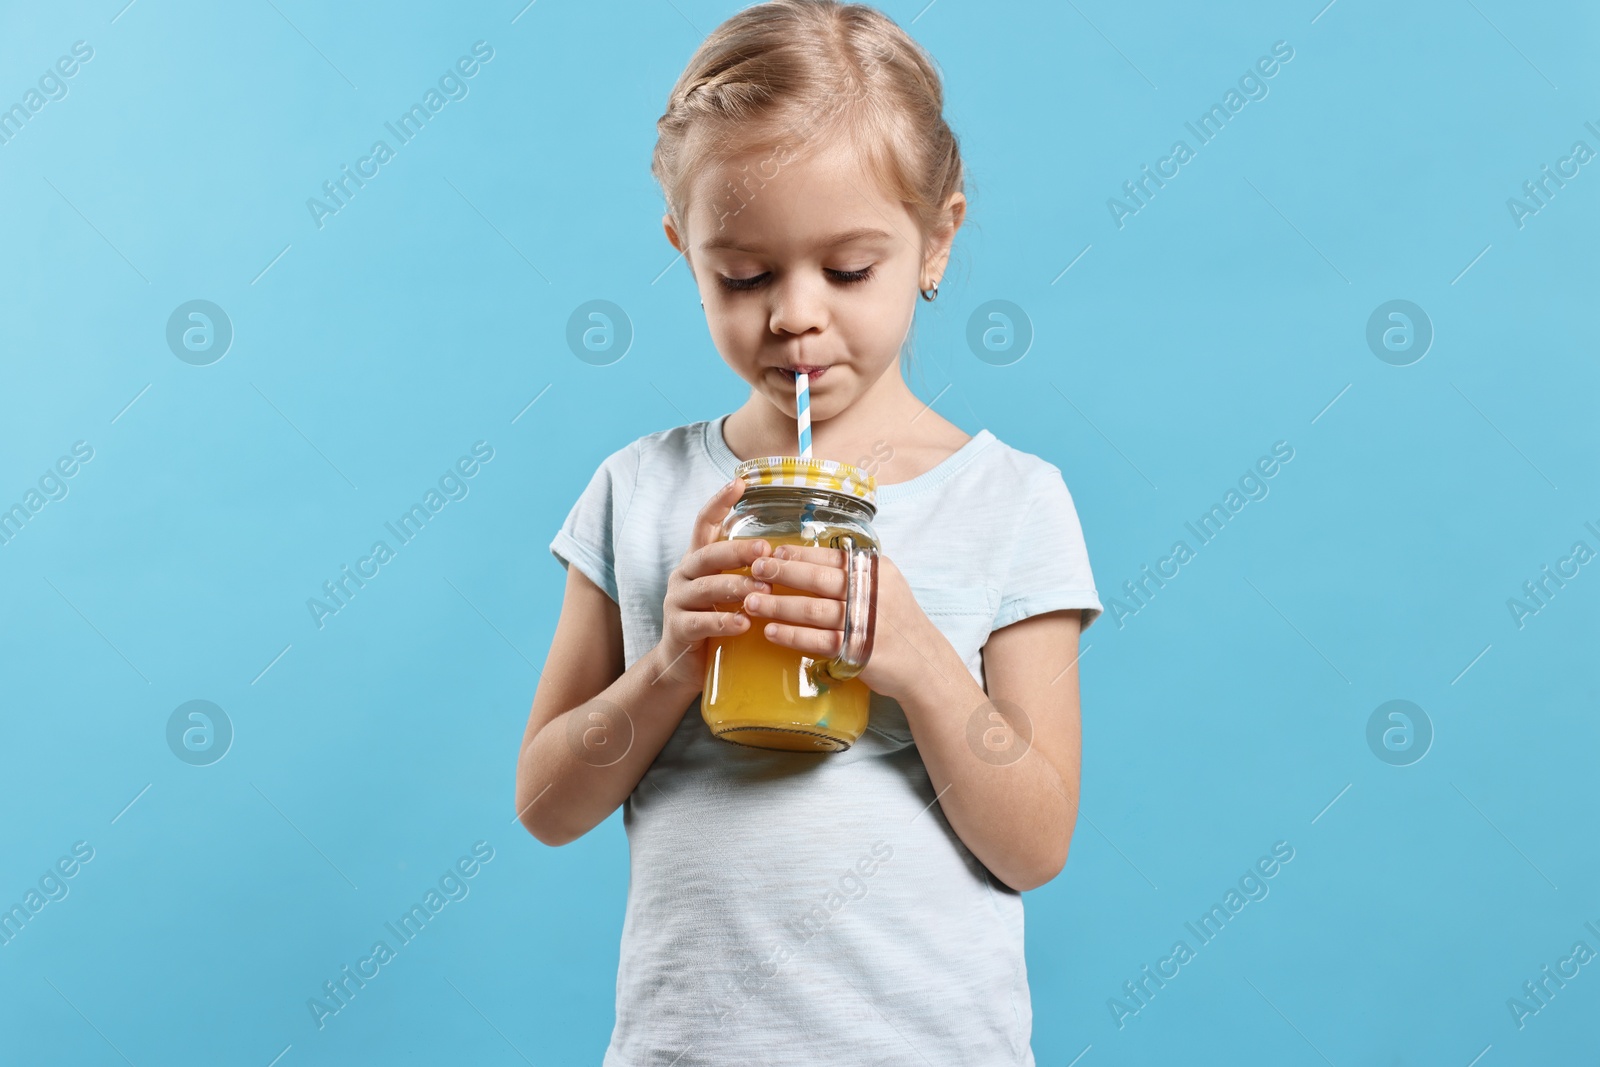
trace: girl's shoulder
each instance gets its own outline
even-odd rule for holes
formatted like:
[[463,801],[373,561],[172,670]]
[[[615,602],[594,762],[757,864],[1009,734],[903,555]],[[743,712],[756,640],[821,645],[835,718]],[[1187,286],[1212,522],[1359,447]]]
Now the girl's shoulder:
[[620,471],[636,472],[641,464],[662,462],[686,464],[705,459],[705,443],[708,430],[716,420],[700,420],[647,433],[617,447],[601,460],[600,467]]
[[1065,476],[1061,467],[1043,456],[1012,445],[985,429],[975,436],[988,439],[967,466],[968,479],[971,483],[999,486],[1029,494],[1054,491],[1055,487],[1065,488]]
[[[646,433],[604,453],[595,466],[583,495],[595,507],[608,511],[630,506],[638,489],[647,488],[653,490],[645,496],[663,497],[662,507],[676,498],[685,487],[718,484],[731,476],[731,464],[726,464],[714,454],[714,446],[709,443],[709,433],[715,426],[715,420],[702,420]],[[569,453],[560,458],[584,469],[590,469],[580,456]],[[601,443],[590,455],[609,447]]]

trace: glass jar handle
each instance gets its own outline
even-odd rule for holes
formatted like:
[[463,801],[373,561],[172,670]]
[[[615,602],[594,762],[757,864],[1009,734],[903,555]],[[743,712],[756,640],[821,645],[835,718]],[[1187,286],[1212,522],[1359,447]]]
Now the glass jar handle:
[[846,585],[843,636],[840,653],[831,659],[818,662],[822,671],[836,681],[845,681],[856,677],[869,661],[874,641],[878,577],[878,550],[871,542],[859,543],[856,538],[847,534],[834,537],[834,546],[845,552]]

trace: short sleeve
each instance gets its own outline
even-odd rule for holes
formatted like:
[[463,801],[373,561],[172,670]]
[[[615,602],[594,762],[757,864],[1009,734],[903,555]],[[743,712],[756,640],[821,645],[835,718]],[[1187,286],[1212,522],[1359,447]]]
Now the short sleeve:
[[1003,581],[999,609],[992,628],[998,629],[1025,618],[1050,611],[1076,608],[1082,610],[1082,629],[1086,629],[1102,613],[1075,505],[1058,468],[1049,465],[1029,482],[1026,505],[1013,537],[1013,551]]
[[637,476],[638,454],[634,445],[607,456],[574,504],[549,546],[550,551],[564,567],[575,566],[619,605],[620,598],[616,576],[616,533],[621,527]]

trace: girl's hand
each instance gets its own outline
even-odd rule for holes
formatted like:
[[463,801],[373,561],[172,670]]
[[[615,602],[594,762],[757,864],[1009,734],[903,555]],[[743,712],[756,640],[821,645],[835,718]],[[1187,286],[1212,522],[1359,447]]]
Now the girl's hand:
[[770,592],[771,586],[765,581],[745,575],[722,573],[743,568],[771,551],[769,543],[761,539],[719,540],[722,520],[742,494],[745,482],[740,478],[716,492],[696,516],[690,547],[677,567],[670,573],[663,608],[663,633],[652,654],[657,658],[657,679],[692,687],[696,693],[703,689],[707,657],[706,640],[711,637],[736,635],[748,631],[752,623],[739,607],[742,597],[751,592]]
[[[832,658],[842,649],[846,588],[845,551],[831,548],[784,545],[774,550],[772,557],[754,562],[751,572],[777,586],[789,587],[812,595],[777,595],[755,591],[745,596],[743,608],[771,642],[817,659]],[[928,660],[918,647],[932,647],[931,640],[944,638],[920,607],[903,575],[887,556],[880,553],[873,648],[866,666],[857,677],[872,690],[897,701],[914,686],[919,676],[928,670]]]

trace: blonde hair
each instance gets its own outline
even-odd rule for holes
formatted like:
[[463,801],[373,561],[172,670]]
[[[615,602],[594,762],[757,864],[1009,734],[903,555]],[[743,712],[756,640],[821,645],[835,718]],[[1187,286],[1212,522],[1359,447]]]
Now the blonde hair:
[[807,149],[842,142],[850,144],[887,193],[908,207],[925,237],[948,223],[945,205],[951,194],[963,190],[963,167],[956,138],[943,117],[943,93],[938,71],[930,56],[890,18],[867,5],[830,0],[772,0],[747,7],[723,22],[701,43],[673,88],[661,119],[651,169],[666,198],[668,211],[683,233],[694,177],[706,168],[765,147],[773,151],[724,188],[719,221],[736,210],[785,163]]

